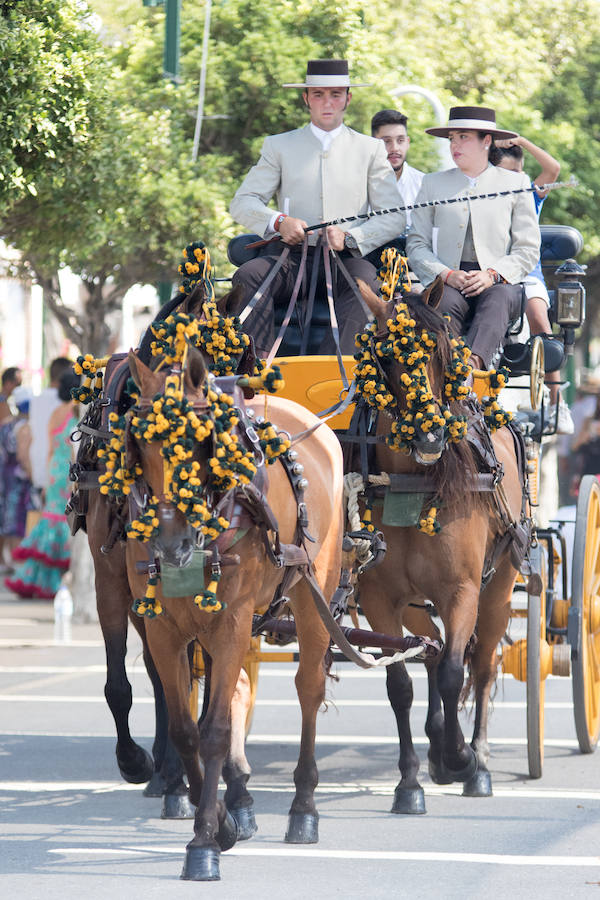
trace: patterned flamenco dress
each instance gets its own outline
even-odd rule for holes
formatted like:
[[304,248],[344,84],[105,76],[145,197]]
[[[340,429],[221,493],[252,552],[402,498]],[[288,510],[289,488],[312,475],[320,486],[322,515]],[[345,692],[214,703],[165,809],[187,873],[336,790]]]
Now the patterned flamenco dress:
[[77,421],[70,407],[62,424],[51,432],[51,455],[49,465],[49,483],[46,493],[46,504],[38,522],[13,553],[13,558],[21,563],[12,577],[4,579],[7,588],[24,598],[54,599],[64,573],[69,568],[70,556],[70,532],[64,511],[69,494],[68,485],[68,473],[72,455],[71,433],[76,429]]

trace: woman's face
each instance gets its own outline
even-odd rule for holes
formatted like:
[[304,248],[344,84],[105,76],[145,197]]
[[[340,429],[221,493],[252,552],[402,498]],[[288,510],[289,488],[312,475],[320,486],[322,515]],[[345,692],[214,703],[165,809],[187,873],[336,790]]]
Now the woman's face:
[[449,132],[450,150],[453,160],[459,169],[468,174],[478,174],[486,168],[488,163],[488,152],[491,142],[490,135],[481,135],[479,131],[469,130],[454,130]]

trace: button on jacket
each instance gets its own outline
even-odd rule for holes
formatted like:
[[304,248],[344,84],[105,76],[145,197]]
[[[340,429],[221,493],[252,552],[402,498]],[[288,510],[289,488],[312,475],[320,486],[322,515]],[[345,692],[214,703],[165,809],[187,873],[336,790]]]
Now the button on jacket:
[[[326,152],[308,125],[303,128],[265,138],[258,164],[251,169],[232,200],[230,212],[234,219],[252,232],[265,235],[274,210],[266,204],[276,195],[278,208],[311,224],[400,205],[395,176],[387,160],[385,149],[381,141],[354,131],[345,125]],[[405,226],[405,213],[395,213],[367,220],[347,223],[340,226],[355,238],[363,255],[403,233]],[[315,243],[317,235],[309,237],[310,243]]]
[[[407,251],[411,268],[424,286],[429,285],[442,271],[460,269],[464,243],[470,217],[474,245],[480,269],[494,268],[508,283],[516,284],[525,278],[539,259],[541,238],[532,193],[521,193],[483,200],[468,200],[447,205],[413,210],[411,226],[407,240]],[[489,166],[476,180],[476,186],[457,168],[425,175],[416,202],[474,195],[530,187],[532,183],[526,174]]]

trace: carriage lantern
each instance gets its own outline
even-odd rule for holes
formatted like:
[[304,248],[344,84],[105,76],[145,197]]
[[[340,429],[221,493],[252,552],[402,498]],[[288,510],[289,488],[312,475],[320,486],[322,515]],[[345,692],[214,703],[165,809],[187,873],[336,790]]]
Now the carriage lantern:
[[[573,259],[568,259],[555,271],[556,275],[565,279],[558,282],[556,293],[556,301],[555,318],[558,325],[568,331],[576,329],[581,325],[585,315],[585,288],[581,281],[586,274],[586,267],[582,266]],[[572,344],[572,340],[565,342]]]

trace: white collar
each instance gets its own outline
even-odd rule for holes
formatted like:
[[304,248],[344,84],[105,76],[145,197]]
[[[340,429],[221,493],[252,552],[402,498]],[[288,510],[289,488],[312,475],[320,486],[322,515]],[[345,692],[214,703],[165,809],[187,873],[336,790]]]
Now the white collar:
[[310,128],[314,136],[318,139],[322,146],[324,151],[327,151],[333,141],[341,132],[343,128],[343,123],[335,129],[328,131],[321,129],[311,121],[310,124]]

